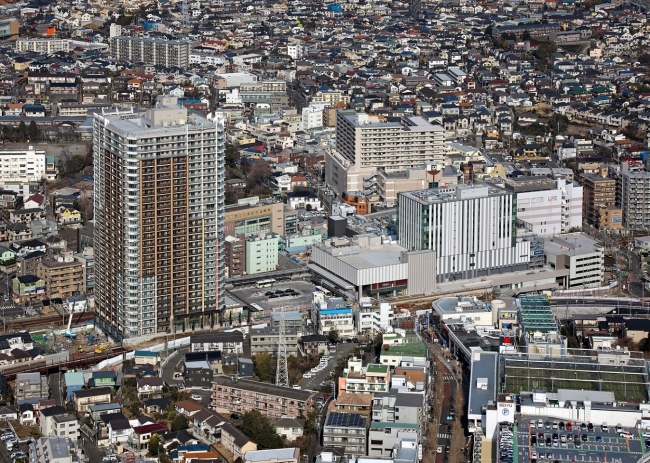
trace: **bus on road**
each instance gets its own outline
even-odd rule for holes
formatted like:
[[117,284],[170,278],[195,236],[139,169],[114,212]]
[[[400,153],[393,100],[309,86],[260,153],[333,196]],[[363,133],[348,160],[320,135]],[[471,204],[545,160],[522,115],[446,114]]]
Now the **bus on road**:
[[265,279],[257,281],[256,283],[256,287],[259,288],[264,288],[271,287],[276,283],[276,279],[268,278],[270,279]]

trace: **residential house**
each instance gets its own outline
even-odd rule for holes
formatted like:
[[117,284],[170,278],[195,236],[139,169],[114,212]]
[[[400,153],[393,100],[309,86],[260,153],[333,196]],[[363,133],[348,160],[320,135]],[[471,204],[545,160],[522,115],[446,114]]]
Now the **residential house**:
[[272,423],[276,431],[276,432],[286,440],[293,441],[304,434],[305,420],[296,418],[281,418]]
[[145,397],[150,398],[156,398],[161,396],[164,384],[164,382],[162,378],[154,376],[155,377],[147,377],[138,379],[137,384],[137,389],[138,397],[141,398]]
[[51,407],[45,408],[39,411],[39,428],[41,435],[46,436],[55,436],[55,425],[54,416],[64,416],[69,414],[65,407],[59,406],[53,406]]
[[108,441],[110,445],[129,442],[128,441],[133,429],[128,419],[121,413],[118,414],[102,415],[102,419],[106,424],[106,429],[108,433]]
[[176,402],[175,407],[176,412],[184,415],[189,418],[193,416],[204,408],[202,405],[192,400],[186,400],[182,401]]
[[148,448],[149,440],[153,434],[164,434],[168,432],[167,426],[163,423],[154,423],[152,424],[148,424],[133,427],[131,434],[128,441],[131,446],[139,450],[146,449]]
[[161,413],[169,407],[172,403],[172,397],[164,397],[162,398],[155,398],[149,399],[144,401],[144,408],[147,413]]
[[37,423],[35,412],[33,408],[32,404],[26,403],[22,403],[24,404],[19,405],[18,410],[19,417],[18,418],[21,425],[26,426],[31,426]]
[[213,351],[217,350],[226,353],[243,354],[243,343],[244,339],[242,331],[235,330],[230,332],[215,332],[196,334],[190,335],[190,342],[191,352],[204,351]]
[[213,376],[213,371],[210,365],[207,361],[191,361],[189,362],[185,361],[183,367],[184,382],[186,387],[203,387],[210,388]]
[[301,336],[299,342],[302,347],[303,352],[308,355],[317,355],[315,356],[326,354],[329,352],[328,347],[328,339],[325,335],[317,334]]
[[221,443],[227,451],[233,455],[232,460],[235,461],[239,459],[243,460],[247,452],[257,450],[257,444],[249,439],[245,434],[240,431],[230,423],[226,422],[221,426]]
[[99,387],[101,388],[85,389],[73,392],[73,400],[75,404],[75,407],[78,412],[87,412],[91,406],[101,404],[108,404],[111,400],[111,387]]
[[116,372],[112,371],[100,371],[96,372],[93,372],[91,378],[89,382],[89,386],[97,388],[102,387],[110,387],[112,390],[116,385]]

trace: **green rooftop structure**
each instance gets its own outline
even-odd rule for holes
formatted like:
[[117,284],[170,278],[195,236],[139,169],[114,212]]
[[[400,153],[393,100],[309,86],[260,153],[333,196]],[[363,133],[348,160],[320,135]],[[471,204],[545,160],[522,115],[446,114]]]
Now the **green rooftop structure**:
[[388,369],[388,365],[374,364],[369,364],[367,367],[367,373],[382,373],[382,374],[386,373]]
[[559,332],[558,326],[554,315],[551,309],[550,302],[546,296],[528,295],[520,297],[517,302],[519,322],[523,332],[528,334],[536,332],[544,333],[555,332]]

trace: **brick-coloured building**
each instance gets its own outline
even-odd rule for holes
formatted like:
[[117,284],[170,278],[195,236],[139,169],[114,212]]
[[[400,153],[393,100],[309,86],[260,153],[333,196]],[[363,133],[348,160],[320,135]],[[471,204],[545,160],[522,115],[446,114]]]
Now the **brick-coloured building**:
[[246,254],[245,235],[242,234],[237,237],[227,236],[225,240],[225,249],[227,274],[229,278],[245,275],[245,258]]
[[314,406],[314,392],[267,384],[255,381],[238,379],[234,380],[226,376],[216,376],[212,384],[212,406],[218,413],[228,413],[237,412],[241,413],[255,409],[270,418],[279,418],[283,416],[295,418],[301,415],[305,416]]
[[67,297],[79,292],[85,291],[85,267],[83,263],[70,255],[66,255],[60,257],[53,261],[43,261],[38,264],[37,272],[37,276],[45,281],[47,293],[50,297]]
[[601,215],[611,207],[616,205],[616,180],[614,179],[591,174],[583,174],[581,177],[581,182],[583,186],[583,220],[585,220],[591,225],[598,228],[620,228],[622,224],[622,219],[615,222],[604,223],[601,219]]

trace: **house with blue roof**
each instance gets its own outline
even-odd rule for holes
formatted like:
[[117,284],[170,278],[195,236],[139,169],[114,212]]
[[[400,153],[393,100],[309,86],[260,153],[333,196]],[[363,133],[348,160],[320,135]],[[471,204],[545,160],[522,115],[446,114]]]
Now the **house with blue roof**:
[[64,375],[64,383],[66,390],[66,401],[72,400],[74,392],[83,388],[85,384],[84,375],[82,372],[76,372],[66,372]]

